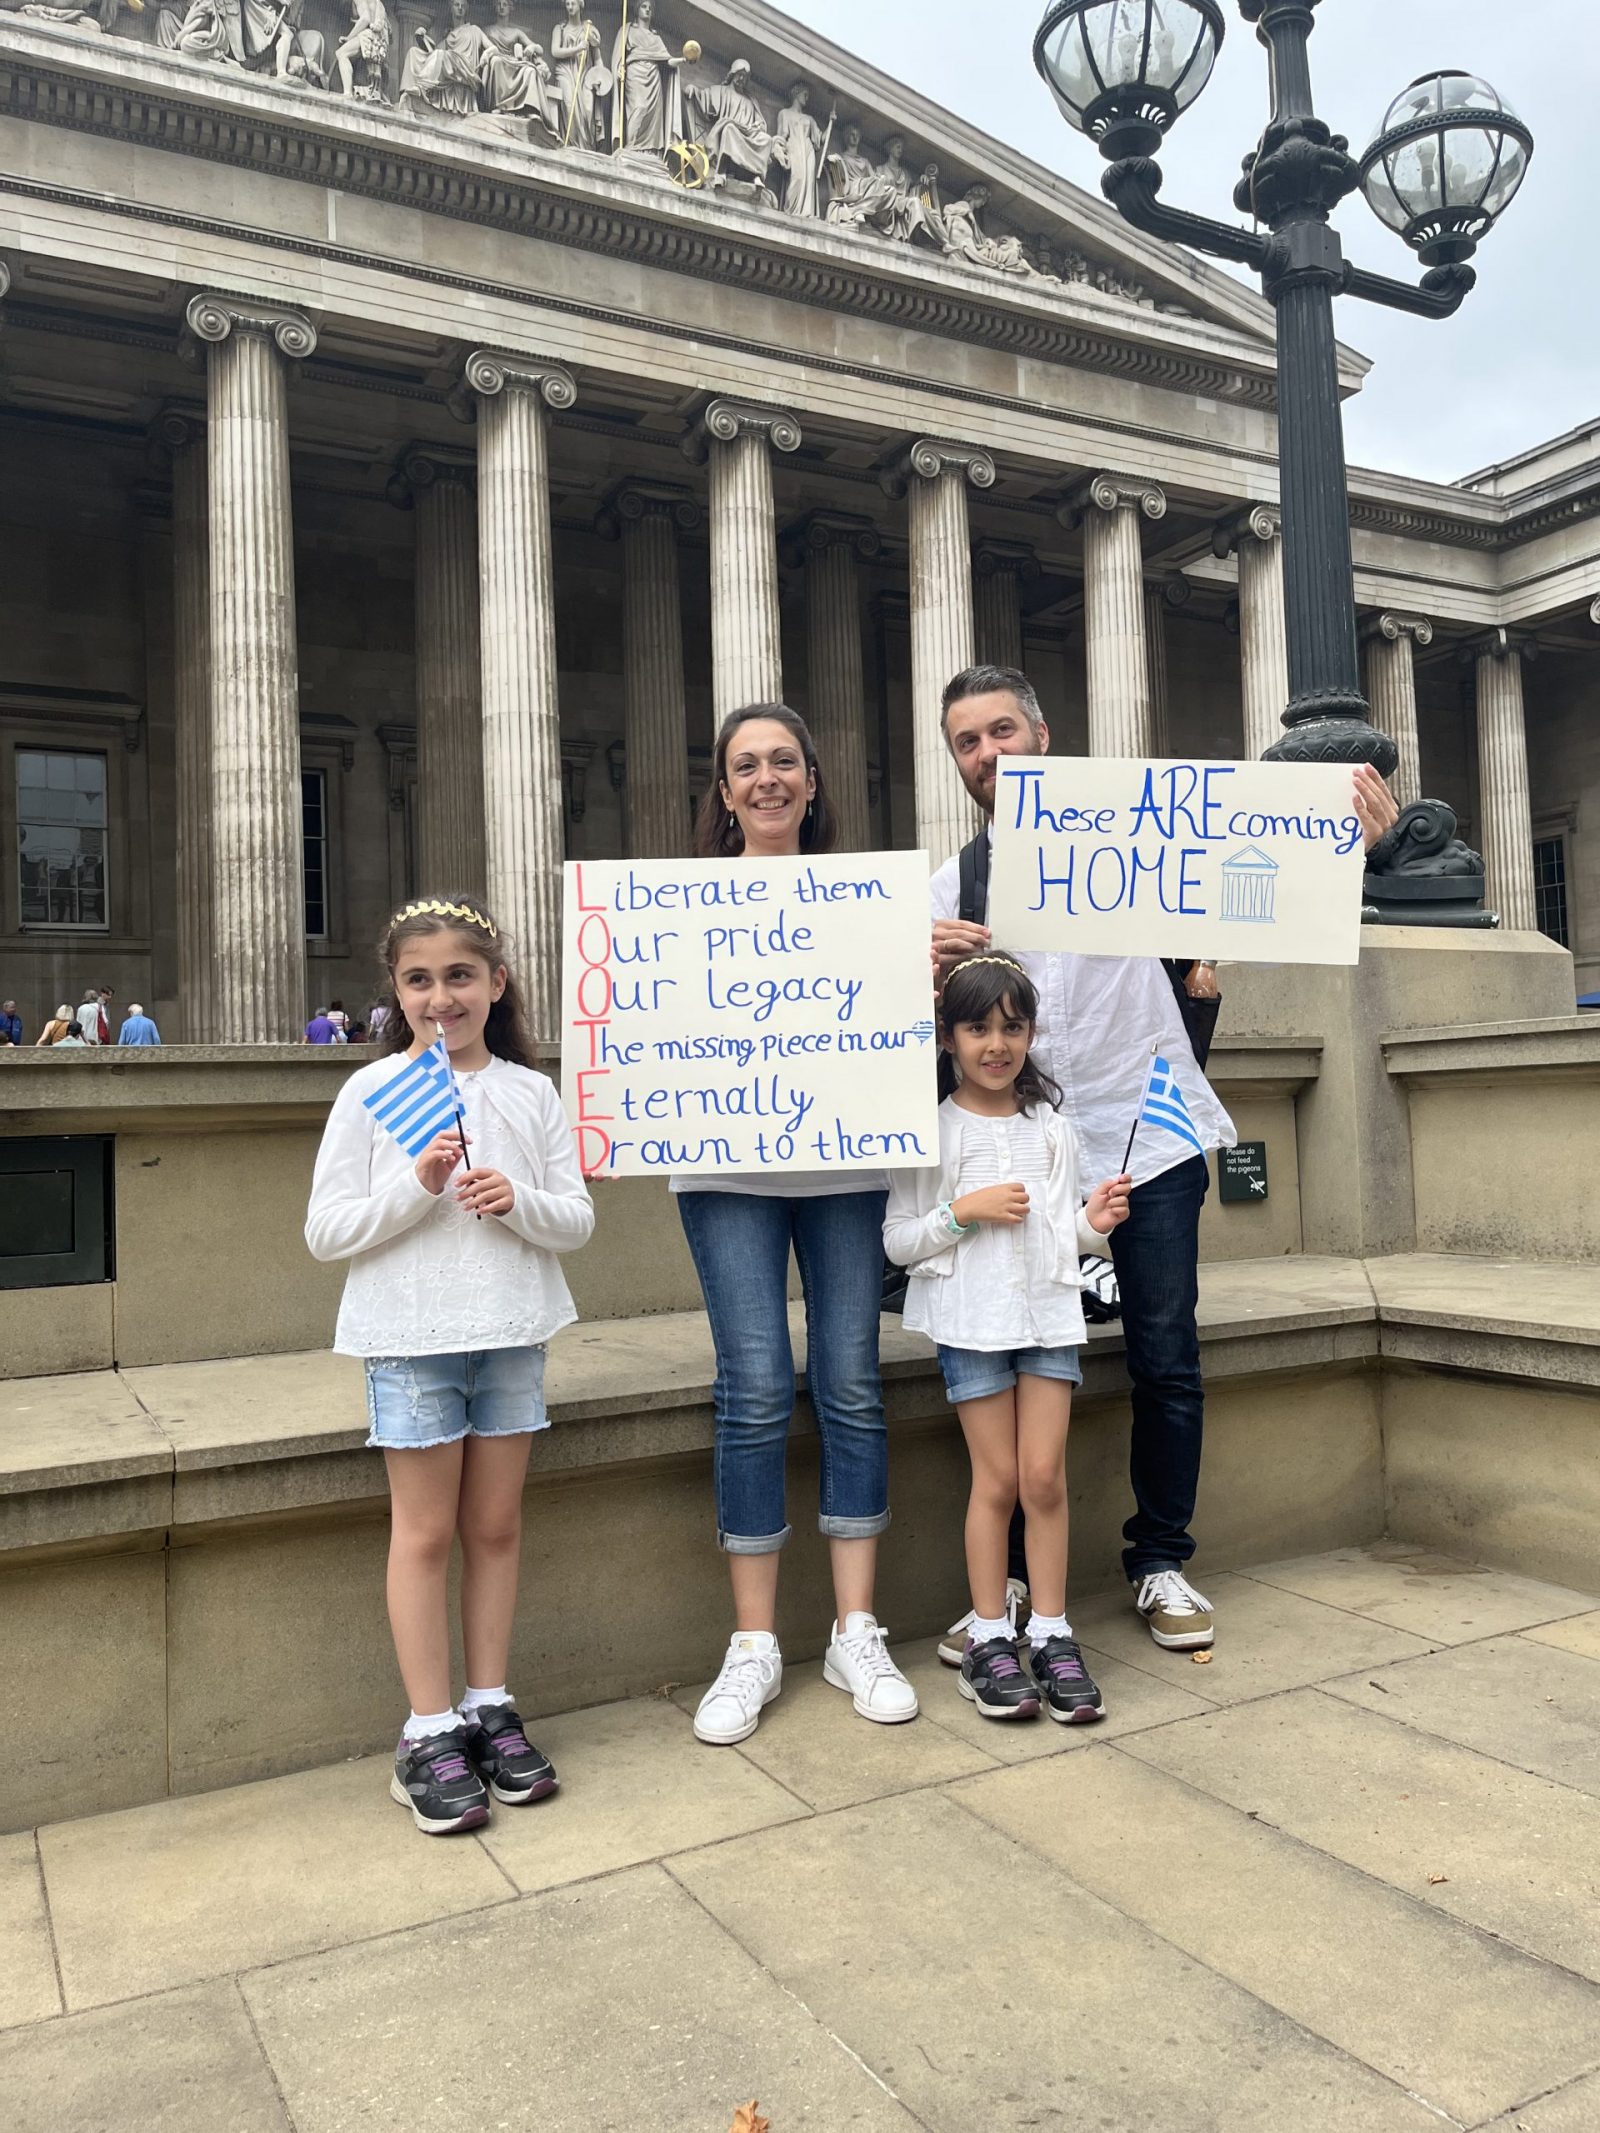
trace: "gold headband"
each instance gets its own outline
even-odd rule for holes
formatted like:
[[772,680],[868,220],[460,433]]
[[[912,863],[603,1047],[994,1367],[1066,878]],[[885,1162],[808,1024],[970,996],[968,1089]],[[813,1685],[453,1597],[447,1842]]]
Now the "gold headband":
[[471,906],[431,900],[419,900],[409,904],[390,921],[390,931],[406,921],[423,916],[436,916],[470,924],[493,937],[496,930],[487,918]]
[[1022,965],[1014,959],[999,955],[980,955],[966,958],[951,967],[947,977],[955,975],[958,971],[981,965],[992,965],[1012,970],[1026,979],[1028,974]]

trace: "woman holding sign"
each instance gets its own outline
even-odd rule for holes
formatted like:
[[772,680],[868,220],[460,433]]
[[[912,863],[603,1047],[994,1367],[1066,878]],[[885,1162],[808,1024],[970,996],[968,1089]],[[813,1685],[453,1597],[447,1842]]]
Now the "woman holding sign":
[[[796,1374],[788,1326],[788,1271],[791,1249],[800,1271],[807,1316],[807,1375],[821,1443],[820,1530],[828,1537],[836,1606],[823,1677],[852,1696],[856,1712],[875,1723],[900,1723],[917,1717],[917,1695],[893,1662],[873,1609],[877,1540],[888,1524],[886,1432],[879,1375],[878,1332],[886,1178],[864,1172],[843,1192],[836,1175],[775,1171],[762,1178],[677,1177],[672,1182],[717,1349],[714,1464],[719,1544],[729,1557],[736,1624],[720,1673],[698,1706],[694,1732],[707,1744],[728,1745],[748,1738],[782,1685],[782,1661],[775,1630],[779,1556],[791,1530],[786,1517],[786,1453]],[[738,863],[828,852],[837,834],[816,752],[805,723],[785,705],[756,705],[732,713],[717,735],[713,776],[696,823],[696,855]]]

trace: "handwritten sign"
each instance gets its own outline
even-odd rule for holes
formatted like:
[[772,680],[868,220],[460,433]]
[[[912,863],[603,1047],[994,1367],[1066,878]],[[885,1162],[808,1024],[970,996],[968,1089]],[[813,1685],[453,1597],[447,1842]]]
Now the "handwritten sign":
[[1239,962],[1355,964],[1359,959],[1364,837],[1352,803],[1352,771],[1346,766],[1208,762],[1151,762],[1096,758],[1004,758],[999,765],[990,912],[994,940],[1012,948],[1117,955],[1205,956]]
[[586,1176],[613,1177],[681,1173],[730,1177],[777,1171],[839,1172],[843,1191],[854,1171],[936,1165],[939,1148],[929,949],[928,860],[919,852],[771,861],[582,861],[565,867],[563,1096]]

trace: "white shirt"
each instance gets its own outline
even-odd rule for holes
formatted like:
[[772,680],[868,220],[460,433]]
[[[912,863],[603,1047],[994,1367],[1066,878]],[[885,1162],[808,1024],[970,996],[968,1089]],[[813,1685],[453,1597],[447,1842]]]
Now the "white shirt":
[[513,1185],[514,1203],[508,1215],[476,1217],[457,1203],[451,1183],[436,1197],[418,1180],[413,1161],[380,1126],[362,1101],[404,1069],[399,1054],[365,1065],[344,1084],[330,1114],[317,1161],[305,1231],[308,1247],[319,1261],[350,1260],[334,1343],[335,1352],[366,1357],[424,1356],[541,1345],[577,1315],[555,1255],[584,1245],[594,1229],[594,1212],[559,1098],[548,1077],[498,1058],[479,1073],[458,1075],[471,1166],[499,1170]]
[[[944,1345],[989,1353],[1035,1347],[1077,1347],[1087,1339],[1081,1301],[1080,1251],[1104,1252],[1105,1239],[1089,1227],[1082,1208],[1076,1148],[1071,1127],[1059,1113],[1042,1108],[1005,1118],[981,1116],[959,1107],[952,1097],[939,1106],[941,1167],[893,1173],[883,1234],[887,1256],[910,1269],[903,1323]],[[958,1239],[939,1210],[968,1193],[1005,1182],[1021,1182],[1029,1191],[1029,1213],[1020,1225],[983,1224]]]
[[[1158,959],[1078,955],[1070,952],[1022,952],[1015,955],[1038,991],[1040,1008],[1032,1056],[1062,1090],[1062,1108],[1077,1137],[1086,1181],[1092,1186],[1121,1172],[1130,1130],[1143,1101],[1153,1044],[1171,1065],[1204,1149],[1237,1144],[1232,1122],[1196,1062],[1167,973]],[[1128,1169],[1139,1185],[1193,1157],[1194,1148],[1161,1127],[1140,1125]],[[935,871],[929,887],[934,920],[960,917],[959,856]],[[995,952],[1011,953],[1003,941],[995,941]]]
[[83,1003],[77,1010],[74,1019],[79,1033],[86,1044],[98,1046],[100,1042],[99,1031],[100,1007],[98,1001]]

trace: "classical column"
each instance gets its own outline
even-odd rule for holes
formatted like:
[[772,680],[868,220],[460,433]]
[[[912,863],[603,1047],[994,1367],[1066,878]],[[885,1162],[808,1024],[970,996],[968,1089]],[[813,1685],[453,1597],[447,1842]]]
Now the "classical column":
[[316,330],[302,313],[208,292],[192,299],[185,314],[190,331],[206,347],[209,520],[209,599],[214,995],[214,1034],[225,1043],[293,1042],[302,1032],[306,1013],[296,621],[286,390],[287,361],[309,356],[316,347]]
[[1279,507],[1260,504],[1218,525],[1213,531],[1213,552],[1220,558],[1237,553],[1244,741],[1246,759],[1260,759],[1284,734],[1283,715],[1289,700],[1289,661],[1284,590],[1284,554]]
[[796,417],[781,410],[720,399],[711,402],[683,448],[697,463],[709,457],[713,702],[718,723],[736,708],[783,698],[779,582],[771,451],[796,452],[803,436]]
[[467,357],[462,382],[477,404],[482,717],[487,896],[495,918],[512,939],[536,1039],[553,1042],[559,1034],[563,820],[546,408],[571,408],[578,393],[571,373],[536,357],[481,349]]
[[209,540],[207,501],[207,451],[204,421],[188,409],[168,408],[157,418],[156,433],[169,458],[171,476],[176,819],[173,824],[177,906],[178,1000],[182,1040],[192,1044],[217,1038],[213,957],[212,748],[210,717]]
[[474,489],[476,465],[473,455],[419,442],[406,450],[389,491],[392,501],[411,504],[415,513],[414,631],[417,747],[417,866],[419,890],[427,896],[485,893],[484,741],[482,712],[477,511]]
[[1430,620],[1419,615],[1385,612],[1365,620],[1361,632],[1367,646],[1366,685],[1373,727],[1394,739],[1400,758],[1390,784],[1402,808],[1422,797],[1413,645],[1429,645],[1434,634]]
[[808,719],[827,778],[841,850],[861,851],[870,847],[868,744],[859,563],[879,556],[883,544],[877,529],[868,518],[818,511],[785,536],[785,559],[804,562],[806,573],[808,672]]
[[1186,605],[1193,591],[1186,577],[1176,575],[1165,578],[1149,578],[1145,585],[1145,633],[1151,709],[1150,726],[1150,754],[1159,759],[1172,755],[1170,680],[1167,635],[1168,611]]
[[1040,576],[1040,565],[1032,550],[1024,544],[984,538],[974,544],[972,554],[976,659],[985,664],[1020,670],[1025,668],[1021,598],[1022,584]]
[[689,841],[689,775],[678,539],[702,524],[701,506],[686,490],[662,484],[629,481],[613,491],[595,522],[603,537],[622,540],[624,588],[623,657],[626,779],[624,794],[627,850],[631,857],[658,858],[684,857]]
[[967,487],[992,488],[997,474],[992,456],[978,448],[936,439],[918,441],[884,484],[891,494],[910,494],[910,615],[917,839],[936,868],[970,840],[979,819],[943,737],[941,707],[945,685],[975,659],[974,607]]
[[1083,526],[1089,742],[1091,756],[1147,757],[1153,746],[1152,698],[1145,630],[1144,575],[1139,518],[1161,519],[1168,507],[1164,492],[1158,486],[1101,473],[1088,483],[1059,513],[1064,523]]
[[1487,876],[1486,901],[1509,930],[1535,930],[1536,918],[1522,664],[1536,647],[1502,628],[1492,629],[1467,649],[1475,658],[1481,827],[1480,834]]

